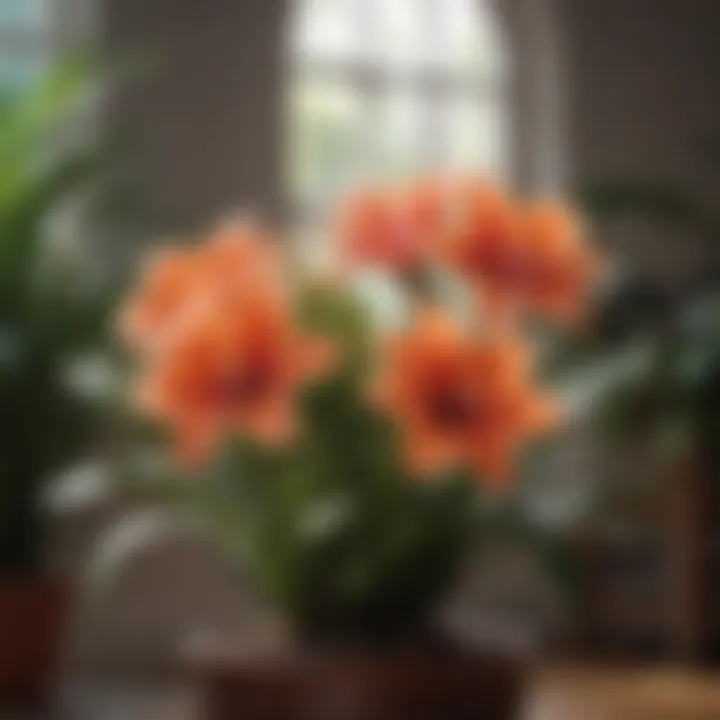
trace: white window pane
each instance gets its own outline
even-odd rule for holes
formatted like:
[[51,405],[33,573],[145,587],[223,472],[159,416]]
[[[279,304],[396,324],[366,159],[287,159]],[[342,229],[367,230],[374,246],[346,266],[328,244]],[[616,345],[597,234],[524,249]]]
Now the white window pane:
[[360,160],[363,155],[361,97],[355,89],[346,85],[303,79],[295,88],[291,110],[293,121],[290,131],[291,173],[295,195],[303,202],[316,202],[330,199],[355,181],[359,174]]
[[378,178],[400,178],[419,173],[426,169],[428,154],[424,145],[424,122],[426,118],[426,105],[422,96],[416,93],[399,90],[388,90],[378,97],[372,121],[376,129],[372,136],[374,141],[374,151],[371,157],[372,163],[372,175]]
[[446,116],[447,168],[452,169],[480,170],[494,177],[501,177],[506,163],[506,130],[503,116],[497,102],[469,97],[459,97],[448,100],[445,109]]
[[481,30],[479,26],[479,16],[476,8],[477,3],[473,0],[450,0],[442,3],[442,7],[438,13],[439,29],[442,40],[439,44],[441,59],[447,66],[465,71],[477,69],[477,62],[480,49],[478,40]]
[[426,0],[375,0],[375,7],[378,35],[379,60],[390,68],[427,65],[428,55],[428,41],[427,15],[423,6]]
[[4,31],[33,31],[38,29],[43,24],[44,18],[46,0],[0,0],[0,28]]
[[485,78],[493,78],[498,75],[502,67],[502,46],[494,12],[484,0],[423,0],[426,6],[425,11],[431,23],[430,39],[426,44],[427,61],[434,69],[459,76],[476,75]]
[[363,11],[362,0],[301,0],[296,11],[296,50],[301,58],[328,61],[344,61],[358,59],[363,55],[366,44],[358,31],[358,22]]
[[[475,33],[473,41],[476,48],[474,56],[474,61],[479,72],[487,76],[501,80],[507,67],[507,58],[503,32],[496,12],[487,0],[464,0],[471,3],[476,14]],[[461,43],[467,43],[466,39]]]

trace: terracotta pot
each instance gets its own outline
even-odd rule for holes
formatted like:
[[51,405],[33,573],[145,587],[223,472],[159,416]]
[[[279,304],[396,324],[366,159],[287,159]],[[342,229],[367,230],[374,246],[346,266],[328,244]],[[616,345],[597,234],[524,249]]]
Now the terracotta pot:
[[0,578],[0,708],[12,706],[35,706],[43,703],[55,675],[58,653],[68,602],[68,587],[59,577],[41,575],[36,577]]
[[200,684],[204,700],[204,717],[208,720],[332,720],[467,720],[481,718],[489,720],[511,720],[519,715],[527,667],[521,662],[504,658],[492,658],[457,653],[430,651],[325,652],[318,654],[298,654],[283,658],[206,652],[193,658],[192,667],[195,678]]

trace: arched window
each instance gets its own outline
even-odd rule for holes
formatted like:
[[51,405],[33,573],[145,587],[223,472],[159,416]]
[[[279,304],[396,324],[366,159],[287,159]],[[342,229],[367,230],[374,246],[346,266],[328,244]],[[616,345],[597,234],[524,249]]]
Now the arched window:
[[473,169],[501,178],[508,173],[508,126],[506,114],[506,59],[501,35],[487,0],[296,0],[290,24],[289,172],[287,178],[295,211],[312,210],[329,202],[342,190],[363,181],[401,177],[436,170]]

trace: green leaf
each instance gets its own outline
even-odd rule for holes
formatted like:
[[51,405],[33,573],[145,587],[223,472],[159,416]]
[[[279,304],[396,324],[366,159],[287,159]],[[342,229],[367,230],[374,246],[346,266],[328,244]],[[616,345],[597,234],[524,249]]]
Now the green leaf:
[[41,537],[39,521],[40,489],[60,467],[96,440],[102,426],[84,398],[67,382],[66,365],[84,347],[99,343],[108,307],[104,297],[80,293],[77,282],[60,282],[59,272],[51,281],[42,275],[48,217],[71,197],[91,187],[90,183],[115,153],[103,141],[90,146],[83,139],[72,145],[58,143],[55,133],[88,94],[98,76],[96,65],[87,57],[76,56],[59,62],[39,84],[0,100],[0,329],[0,357],[0,561],[0,569],[30,570],[40,559]]

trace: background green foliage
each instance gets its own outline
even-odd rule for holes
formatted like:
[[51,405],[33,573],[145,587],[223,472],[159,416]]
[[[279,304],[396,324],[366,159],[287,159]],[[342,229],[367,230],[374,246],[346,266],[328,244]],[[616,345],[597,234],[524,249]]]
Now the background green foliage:
[[[628,178],[607,178],[587,185],[580,191],[578,200],[597,224],[631,221],[642,222],[648,227],[674,230],[680,241],[701,243],[703,263],[686,286],[672,290],[636,277],[626,281],[605,305],[606,346],[595,351],[626,353],[631,343],[643,346],[646,359],[630,376],[610,387],[605,400],[605,415],[609,429],[618,436],[647,440],[667,459],[676,459],[690,452],[702,453],[707,461],[717,462],[717,447],[720,436],[720,322],[720,198],[716,192],[702,192],[680,183],[667,183]],[[698,163],[711,187],[717,188],[720,180],[720,142],[711,138],[702,145]]]
[[78,119],[74,112],[87,97],[97,76],[93,61],[75,56],[57,64],[39,83],[0,97],[0,573],[23,573],[35,570],[42,562],[41,503],[44,484],[55,470],[75,455],[92,437],[86,408],[73,389],[69,371],[72,361],[99,345],[111,297],[100,294],[83,273],[93,272],[88,266],[76,273],[62,255],[51,251],[49,229],[60,213],[76,212],[74,219],[80,228],[81,207],[70,210],[69,202],[82,198],[85,211],[93,207],[92,182],[107,164],[110,147],[105,141],[64,137]]

